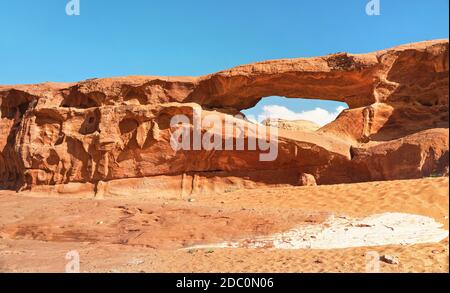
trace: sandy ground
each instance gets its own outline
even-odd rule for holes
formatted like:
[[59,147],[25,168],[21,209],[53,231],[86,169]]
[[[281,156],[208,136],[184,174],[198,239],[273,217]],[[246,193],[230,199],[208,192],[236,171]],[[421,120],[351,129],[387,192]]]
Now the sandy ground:
[[297,249],[293,250],[232,248],[222,249],[182,249],[190,246],[262,236],[285,231],[305,223],[321,224],[331,215],[355,217],[363,217],[386,212],[398,212],[427,216],[442,224],[448,230],[449,197],[448,192],[448,177],[413,180],[392,181],[310,187],[272,188],[253,190],[236,190],[221,194],[214,194],[181,198],[164,198],[154,194],[138,197],[131,195],[125,198],[61,197],[39,197],[29,193],[0,192],[0,272],[65,272],[67,252],[75,250],[80,254],[80,272],[366,272],[368,257],[378,254],[394,256],[399,259],[399,264],[380,263],[380,272],[449,272],[449,249],[448,238],[433,244],[395,245],[322,250],[316,249]]

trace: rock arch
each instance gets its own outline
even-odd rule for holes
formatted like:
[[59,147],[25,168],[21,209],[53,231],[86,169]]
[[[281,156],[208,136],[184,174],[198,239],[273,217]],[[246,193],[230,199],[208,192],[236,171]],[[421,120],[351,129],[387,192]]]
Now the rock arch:
[[[299,177],[312,174],[318,184],[324,184],[419,177],[448,172],[448,108],[448,40],[437,40],[405,45],[368,54],[339,53],[322,57],[275,60],[240,66],[209,75],[198,77],[154,77],[138,76],[88,80],[77,83],[47,83],[36,85],[0,86],[0,188],[33,188],[50,184],[55,188],[68,184],[97,185],[101,182],[148,180],[153,177],[158,182],[185,182],[190,175],[205,186],[217,188],[217,181],[250,187],[267,184],[297,184]],[[350,105],[335,121],[316,132],[294,137],[281,134],[279,138],[280,152],[276,161],[269,163],[259,162],[252,152],[209,152],[203,151],[174,153],[169,144],[170,128],[162,123],[161,115],[190,114],[195,105],[224,116],[252,107],[263,97],[275,95],[291,98],[300,97],[341,101]],[[41,139],[44,124],[35,122],[37,115],[41,121],[58,120],[58,143]],[[123,119],[136,122],[131,132],[125,136],[134,143],[123,142]],[[154,182],[143,186],[169,186]],[[94,113],[95,119],[89,123],[90,113]],[[82,158],[72,154],[83,153]],[[102,183],[103,193],[107,186]]]

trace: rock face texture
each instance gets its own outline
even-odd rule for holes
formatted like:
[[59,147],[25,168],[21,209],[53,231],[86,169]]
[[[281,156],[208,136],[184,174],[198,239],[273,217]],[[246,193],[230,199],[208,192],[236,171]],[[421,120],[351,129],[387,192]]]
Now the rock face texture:
[[[344,183],[377,180],[415,178],[448,173],[448,40],[437,40],[406,45],[372,53],[355,55],[343,53],[314,58],[284,59],[245,65],[202,77],[125,77],[88,80],[76,83],[46,83],[34,85],[0,86],[0,188],[63,193],[93,191],[100,195],[125,194],[132,188],[136,192],[144,190],[185,194],[278,184],[298,185],[304,173],[310,174],[318,184]],[[286,131],[279,129],[277,157],[275,161],[263,161],[259,160],[260,150],[173,150],[170,143],[172,135],[177,128],[170,125],[171,118],[180,113],[192,118],[194,109],[201,108],[203,115],[214,114],[225,124],[240,125],[246,139],[257,135],[249,130],[251,123],[231,116],[253,106],[264,97],[274,95],[292,98],[309,98],[342,101],[350,106],[335,121],[314,132]],[[203,126],[202,133],[210,131],[210,127]]]

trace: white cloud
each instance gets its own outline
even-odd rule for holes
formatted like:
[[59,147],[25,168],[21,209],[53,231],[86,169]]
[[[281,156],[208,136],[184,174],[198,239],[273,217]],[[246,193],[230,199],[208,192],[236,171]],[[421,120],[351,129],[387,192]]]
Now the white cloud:
[[295,112],[283,106],[277,105],[269,105],[263,107],[263,111],[258,117],[258,122],[268,118],[276,119],[293,120],[306,120],[311,121],[321,126],[323,126],[335,120],[340,113],[347,108],[341,106],[337,107],[334,112],[330,112],[322,108],[317,107],[313,110],[299,112]]

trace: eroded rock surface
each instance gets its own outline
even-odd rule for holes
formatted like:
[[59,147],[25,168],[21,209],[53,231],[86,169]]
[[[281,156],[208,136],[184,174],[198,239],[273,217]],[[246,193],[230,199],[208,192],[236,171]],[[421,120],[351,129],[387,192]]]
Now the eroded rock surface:
[[[131,186],[139,186],[144,189],[185,194],[214,190],[226,191],[229,186],[250,187],[265,185],[297,185],[303,174],[311,174],[318,184],[325,184],[412,178],[444,174],[448,167],[448,40],[437,40],[406,45],[368,54],[355,54],[339,53],[323,57],[276,60],[241,66],[202,77],[125,77],[88,80],[76,83],[48,83],[33,85],[0,86],[0,188],[50,190],[61,192],[93,191],[119,194]],[[350,106],[335,121],[314,132],[279,131],[277,160],[265,163],[259,159],[259,151],[196,150],[175,152],[170,145],[170,138],[175,129],[169,125],[173,115],[182,114],[192,117],[194,108],[202,107],[204,113],[216,113],[222,120],[255,105],[261,98],[274,95],[295,98],[313,98],[346,102]],[[246,137],[256,135],[245,130],[249,122],[236,118],[229,120],[242,126]]]

